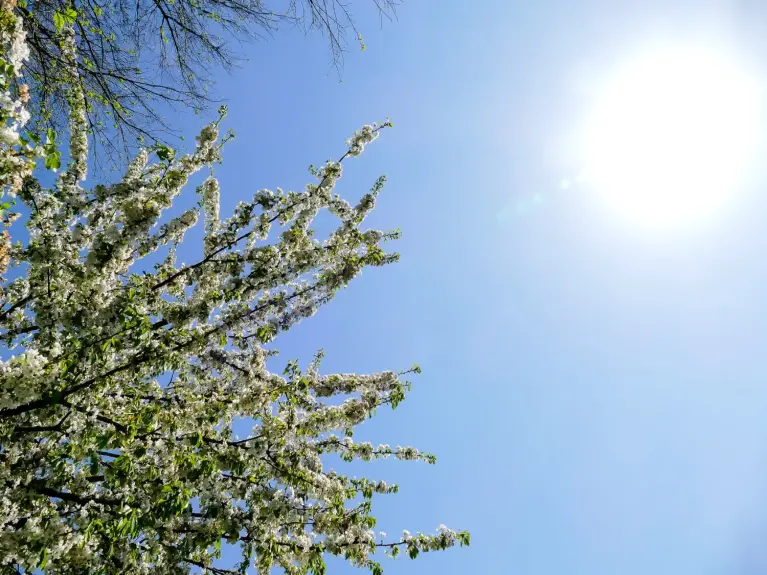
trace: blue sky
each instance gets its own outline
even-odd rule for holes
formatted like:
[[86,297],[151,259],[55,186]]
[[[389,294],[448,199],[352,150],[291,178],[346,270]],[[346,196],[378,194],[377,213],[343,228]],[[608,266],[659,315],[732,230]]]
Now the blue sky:
[[[319,346],[326,350],[325,370],[362,372],[423,366],[410,398],[396,411],[382,413],[362,426],[358,439],[415,446],[439,455],[437,466],[391,461],[366,465],[365,474],[401,483],[401,493],[376,500],[380,529],[397,535],[402,529],[432,531],[441,523],[472,531],[472,548],[383,563],[389,574],[512,573],[523,575],[631,575],[638,574],[757,575],[767,570],[767,370],[762,353],[767,334],[767,234],[764,226],[766,173],[758,171],[707,226],[661,234],[624,225],[581,185],[562,190],[559,182],[578,173],[572,136],[588,102],[589,86],[645,39],[705,32],[736,36],[741,50],[756,61],[765,60],[757,37],[767,15],[755,2],[607,2],[603,0],[459,3],[406,1],[399,9],[399,20],[380,29],[374,15],[355,3],[368,51],[348,53],[341,84],[329,69],[329,55],[321,39],[290,32],[247,48],[251,61],[217,84],[231,111],[227,123],[238,132],[217,172],[222,184],[223,214],[259,187],[301,188],[308,180],[307,165],[340,155],[344,140],[360,125],[389,116],[395,123],[361,158],[348,162],[339,192],[356,199],[384,172],[390,180],[369,223],[374,227],[403,229],[400,264],[366,272],[326,308],[276,341],[282,357],[309,360]],[[202,119],[186,117],[190,137]],[[528,202],[531,209],[518,213],[518,202]],[[333,574],[351,571],[333,563]]]

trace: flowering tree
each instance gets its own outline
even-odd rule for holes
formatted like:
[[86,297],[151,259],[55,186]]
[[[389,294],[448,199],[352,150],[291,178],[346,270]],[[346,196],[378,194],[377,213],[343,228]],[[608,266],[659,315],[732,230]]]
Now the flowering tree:
[[[327,455],[350,461],[392,457],[434,463],[434,457],[412,448],[354,442],[353,429],[381,406],[398,406],[410,385],[402,378],[415,371],[324,375],[319,372],[321,353],[304,369],[290,362],[282,375],[268,371],[266,343],[326,303],[367,266],[381,266],[397,259],[381,245],[398,234],[360,228],[383,185],[383,178],[354,206],[334,193],[345,160],[359,155],[389,123],[365,126],[350,139],[344,156],[311,171],[316,180],[299,193],[261,190],[224,220],[219,215],[219,184],[211,173],[197,189],[199,205],[172,218],[162,217],[194,173],[215,166],[227,137],[219,137],[220,119],[201,130],[194,152],[182,155],[162,146],[139,153],[118,184],[85,188],[87,140],[82,96],[70,94],[70,161],[48,189],[30,174],[33,159],[56,151],[22,134],[24,91],[16,72],[25,55],[22,23],[6,10],[0,16],[0,39],[6,52],[0,157],[5,191],[26,207],[28,240],[3,248],[18,271],[2,281],[0,344],[16,353],[0,362],[0,566],[6,573],[111,574],[244,573],[250,566],[265,574],[275,567],[290,573],[325,573],[325,555],[341,555],[353,564],[380,573],[376,550],[396,557],[402,548],[411,556],[469,542],[468,534],[441,526],[435,535],[409,534],[391,540],[373,533],[372,496],[398,491],[383,481],[351,478],[327,468]],[[189,266],[176,263],[176,250],[201,215],[205,234],[200,259]],[[338,227],[321,241],[309,226],[321,209],[337,217]],[[222,540],[241,546],[240,564],[218,566]],[[76,57],[70,35],[64,34],[64,54],[70,63]],[[232,430],[246,420],[253,429],[241,439]],[[15,219],[5,206],[5,223]]]

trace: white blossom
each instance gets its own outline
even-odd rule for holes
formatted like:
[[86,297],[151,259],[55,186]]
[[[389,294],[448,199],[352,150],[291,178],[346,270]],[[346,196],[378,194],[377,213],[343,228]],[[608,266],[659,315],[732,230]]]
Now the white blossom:
[[7,126],[0,128],[0,142],[10,145],[14,145],[18,144],[19,140],[19,135],[16,127],[12,126]]

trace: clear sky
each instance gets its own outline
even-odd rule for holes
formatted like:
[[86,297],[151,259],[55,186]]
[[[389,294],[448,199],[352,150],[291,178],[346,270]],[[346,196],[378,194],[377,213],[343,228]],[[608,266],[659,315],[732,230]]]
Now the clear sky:
[[[585,186],[561,186],[580,170],[573,137],[599,79],[646,40],[706,34],[729,38],[767,74],[767,46],[757,38],[767,25],[767,12],[754,1],[702,2],[571,0],[448,2],[405,0],[397,21],[383,27],[356,1],[368,51],[348,53],[342,83],[329,70],[329,55],[320,38],[280,32],[272,41],[247,47],[251,60],[217,86],[231,108],[227,124],[238,131],[219,170],[225,214],[260,187],[301,188],[309,179],[306,166],[340,155],[345,139],[362,124],[390,117],[395,123],[362,157],[348,163],[338,191],[355,199],[383,172],[390,180],[369,223],[379,228],[402,228],[401,263],[367,272],[316,315],[276,341],[282,358],[308,361],[319,346],[326,350],[325,370],[366,372],[422,364],[410,398],[395,412],[383,412],[360,428],[357,439],[415,446],[438,455],[437,466],[391,461],[364,465],[359,473],[401,483],[401,493],[375,500],[380,529],[397,536],[402,529],[432,531],[441,523],[472,531],[472,548],[383,563],[388,574],[511,573],[522,575],[758,575],[767,571],[767,365],[763,359],[767,330],[767,228],[765,221],[767,172],[757,170],[705,226],[658,232],[624,224]],[[203,120],[187,118],[191,136]],[[333,562],[332,574],[352,571]]]

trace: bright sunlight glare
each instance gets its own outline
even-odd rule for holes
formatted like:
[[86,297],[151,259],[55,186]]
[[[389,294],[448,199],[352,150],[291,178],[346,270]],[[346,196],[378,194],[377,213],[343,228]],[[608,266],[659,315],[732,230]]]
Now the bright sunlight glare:
[[714,215],[742,185],[756,147],[761,107],[761,91],[755,78],[723,51],[690,46],[659,49],[645,53],[619,70],[598,96],[593,115],[588,119],[583,148],[585,155],[585,180],[620,214],[644,226],[668,228],[699,222]]

